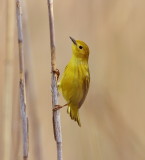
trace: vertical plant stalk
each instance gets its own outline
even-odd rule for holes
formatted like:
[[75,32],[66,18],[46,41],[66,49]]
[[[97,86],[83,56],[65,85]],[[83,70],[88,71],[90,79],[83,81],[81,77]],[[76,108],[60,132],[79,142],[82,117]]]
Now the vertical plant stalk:
[[25,78],[27,97],[27,104],[29,107],[29,111],[31,115],[31,125],[33,130],[32,135],[32,140],[31,138],[32,144],[32,146],[34,150],[34,159],[37,160],[43,160],[42,153],[42,140],[40,122],[38,116],[39,112],[38,114],[36,107],[37,109],[39,107],[37,101],[36,92],[37,94],[36,88],[35,81],[33,73],[33,58],[31,52],[30,44],[29,29],[27,24],[29,19],[28,14],[26,1],[23,1],[23,32],[25,36],[24,47],[25,51]]
[[11,137],[12,131],[11,129],[12,125],[12,113],[14,96],[13,93],[14,77],[13,72],[14,74],[14,36],[15,12],[15,8],[14,1],[12,0],[7,0],[6,2],[5,0],[6,6],[7,19],[6,24],[6,46],[5,65],[5,75],[4,79],[3,96],[3,114],[4,118],[3,125],[3,143],[4,141],[3,148],[4,150],[2,159],[5,160],[9,160],[11,159],[12,143],[12,135]]
[[[52,95],[52,107],[55,107],[55,105],[58,105],[58,96],[57,83],[56,76],[54,72],[56,69],[56,58],[55,41],[55,35],[54,22],[53,5],[53,0],[47,0],[48,6],[49,19],[50,33],[50,39],[51,55],[51,71],[52,75],[51,79]],[[57,111],[53,111],[53,119],[54,135],[57,147],[57,160],[62,160],[62,138],[61,129],[60,116],[60,112],[58,109]]]
[[23,39],[23,32],[22,19],[22,15],[21,0],[16,0],[16,9],[17,21],[18,37],[19,56],[19,62],[20,78],[19,86],[20,94],[20,106],[22,121],[23,140],[23,158],[26,159],[27,159],[28,155],[28,120],[26,110],[26,93],[25,82],[25,78],[24,61],[24,51],[23,42],[24,44]]

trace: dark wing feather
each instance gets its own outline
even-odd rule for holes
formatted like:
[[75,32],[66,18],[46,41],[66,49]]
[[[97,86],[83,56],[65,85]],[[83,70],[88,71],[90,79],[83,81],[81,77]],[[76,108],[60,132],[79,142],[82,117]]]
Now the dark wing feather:
[[83,83],[83,96],[80,102],[79,103],[79,108],[80,108],[84,101],[87,95],[89,87],[90,81],[90,77],[88,76],[84,78]]

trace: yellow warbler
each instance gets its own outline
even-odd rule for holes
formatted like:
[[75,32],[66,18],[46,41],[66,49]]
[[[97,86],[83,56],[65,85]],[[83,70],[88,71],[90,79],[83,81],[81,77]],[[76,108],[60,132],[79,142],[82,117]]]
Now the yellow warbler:
[[78,111],[83,103],[87,94],[89,88],[90,78],[89,68],[88,63],[89,53],[89,49],[87,45],[82,41],[76,40],[71,37],[69,38],[73,41],[72,50],[72,57],[67,65],[63,74],[62,78],[58,84],[58,88],[62,93],[63,96],[67,102],[67,107],[68,105],[67,112],[73,120],[77,121],[78,125],[81,126],[79,115],[79,113]]

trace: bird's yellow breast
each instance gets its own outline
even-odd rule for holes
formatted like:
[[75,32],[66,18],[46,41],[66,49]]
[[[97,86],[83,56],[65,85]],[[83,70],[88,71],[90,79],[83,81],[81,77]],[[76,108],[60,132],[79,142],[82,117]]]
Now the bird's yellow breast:
[[79,107],[81,106],[83,102],[88,91],[90,78],[89,73],[88,65],[87,61],[83,61],[79,59],[74,58],[73,57],[67,66],[65,70],[62,78],[60,82],[59,88],[61,89],[63,95],[67,102],[68,103],[70,103]]

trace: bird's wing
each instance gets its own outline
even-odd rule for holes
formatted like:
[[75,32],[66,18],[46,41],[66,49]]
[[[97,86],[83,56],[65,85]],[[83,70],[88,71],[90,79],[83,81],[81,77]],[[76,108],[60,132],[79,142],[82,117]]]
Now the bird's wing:
[[83,81],[83,94],[82,98],[79,103],[79,108],[80,108],[84,101],[87,95],[89,87],[90,81],[90,76],[89,76],[85,77],[85,79]]

